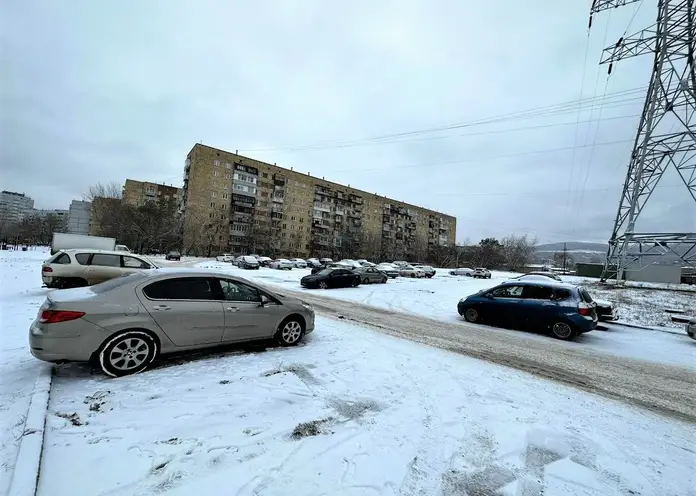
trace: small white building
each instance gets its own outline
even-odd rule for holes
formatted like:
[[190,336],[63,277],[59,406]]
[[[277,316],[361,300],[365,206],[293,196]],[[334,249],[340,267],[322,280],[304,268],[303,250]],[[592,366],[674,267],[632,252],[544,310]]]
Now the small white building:
[[67,232],[71,234],[76,234],[89,235],[90,231],[92,214],[92,206],[91,202],[86,201],[72,200],[69,210],[67,226]]

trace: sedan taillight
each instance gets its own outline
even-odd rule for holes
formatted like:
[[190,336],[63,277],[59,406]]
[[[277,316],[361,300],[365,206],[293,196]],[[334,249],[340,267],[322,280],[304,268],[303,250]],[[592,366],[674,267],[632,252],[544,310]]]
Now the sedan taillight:
[[48,273],[53,272],[52,268],[49,266],[43,266],[42,268],[42,272],[46,272]]
[[85,312],[74,311],[54,310],[43,310],[41,314],[39,322],[43,324],[48,324],[57,323],[74,320],[78,319],[85,315]]

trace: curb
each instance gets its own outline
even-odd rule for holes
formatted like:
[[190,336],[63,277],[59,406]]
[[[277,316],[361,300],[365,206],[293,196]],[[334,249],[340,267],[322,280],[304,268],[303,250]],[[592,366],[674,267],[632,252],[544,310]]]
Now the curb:
[[680,335],[686,335],[686,332],[681,332],[675,328],[674,330],[669,330],[666,328],[661,328],[645,326],[635,324],[627,323],[620,321],[606,322],[609,324],[613,324],[636,329],[647,330],[666,333]]
[[53,375],[53,365],[41,369],[35,382],[15,465],[12,476],[8,496],[34,496],[37,490],[44,437],[44,432],[52,379]]

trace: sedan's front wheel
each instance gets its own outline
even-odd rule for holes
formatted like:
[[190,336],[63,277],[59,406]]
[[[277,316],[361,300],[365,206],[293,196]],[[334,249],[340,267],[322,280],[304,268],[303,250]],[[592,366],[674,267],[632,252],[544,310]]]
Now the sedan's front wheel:
[[467,321],[473,323],[477,322],[480,320],[480,316],[477,310],[473,308],[469,308],[464,312],[464,316]]
[[369,279],[367,277],[365,278],[364,278],[362,282],[363,284],[367,284],[369,283]]
[[327,283],[325,281],[321,281],[319,284],[319,288],[322,289],[327,289],[328,287]]
[[304,334],[304,326],[297,318],[290,318],[280,324],[279,328],[276,334],[276,341],[282,346],[293,346],[298,344],[301,340]]
[[158,345],[156,339],[148,333],[143,331],[127,331],[108,340],[103,346],[98,356],[99,365],[103,372],[113,377],[118,377],[138,373],[146,369],[155,358],[158,352]]

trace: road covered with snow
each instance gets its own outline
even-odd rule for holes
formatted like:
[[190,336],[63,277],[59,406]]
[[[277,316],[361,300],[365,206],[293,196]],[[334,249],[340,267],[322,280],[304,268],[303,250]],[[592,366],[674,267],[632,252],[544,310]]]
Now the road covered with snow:
[[[162,360],[152,371],[113,380],[79,364],[56,365],[47,416],[38,495],[218,495],[358,494],[451,496],[464,494],[537,495],[613,495],[672,496],[693,494],[696,425],[548,381],[527,373],[391,336],[349,321],[318,314],[315,331],[301,346],[285,349],[259,346],[193,353]],[[0,349],[0,410],[3,430],[2,447],[3,474],[11,475],[31,386],[38,371],[46,365],[32,358],[27,347],[27,329],[47,291],[40,288],[40,263],[47,255],[29,252],[1,253],[3,338]],[[359,297],[338,296],[352,289],[301,293],[335,295],[341,312]],[[437,278],[429,281],[402,281],[355,289],[365,291],[437,282]],[[553,339],[512,331],[500,331],[500,336],[526,336],[522,342],[559,343]],[[261,269],[255,277],[277,277],[278,272]],[[402,313],[403,308],[389,313],[397,324]],[[228,270],[247,277],[253,271]],[[401,297],[405,308],[412,297]]]
[[[492,287],[518,274],[494,271],[491,279],[475,279],[463,276],[450,276],[446,270],[438,269],[437,275],[431,279],[398,278],[389,280],[386,284],[362,285],[356,288],[345,288],[322,291],[302,289],[298,281],[310,270],[296,269],[285,271],[262,268],[257,271],[243,270],[227,263],[208,261],[197,264],[197,266],[228,271],[232,274],[273,287],[294,291],[296,296],[315,296],[354,302],[396,312],[404,312],[450,323],[463,324],[463,320],[458,314],[456,308],[459,300],[480,290]],[[688,338],[682,327],[670,333],[652,330],[630,328],[608,324],[602,324],[608,329],[594,331],[580,336],[572,343],[559,342],[540,335],[485,326],[472,326],[481,329],[485,329],[494,335],[540,341],[548,346],[556,346],[575,351],[582,344],[582,349],[613,356],[619,356],[696,369],[696,342]]]

